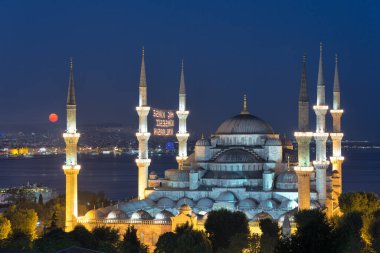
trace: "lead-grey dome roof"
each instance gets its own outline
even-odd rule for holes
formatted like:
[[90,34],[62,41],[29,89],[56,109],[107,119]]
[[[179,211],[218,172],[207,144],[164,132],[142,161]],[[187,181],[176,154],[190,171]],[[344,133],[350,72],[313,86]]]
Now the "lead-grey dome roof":
[[294,190],[298,188],[298,178],[295,172],[296,171],[288,170],[279,174],[276,180],[276,187],[277,189],[290,190]]
[[215,162],[220,163],[257,163],[262,162],[262,159],[256,155],[246,150],[242,149],[230,149],[222,153],[215,158]]
[[216,201],[221,202],[229,202],[233,203],[237,201],[237,199],[235,195],[230,191],[226,191],[221,193],[220,194],[217,198]]
[[196,141],[195,147],[196,146],[211,146],[211,145],[210,141],[206,138],[205,139],[202,135],[202,138]]
[[217,129],[216,134],[273,134],[273,128],[266,122],[260,118],[250,114],[240,114],[224,121]]

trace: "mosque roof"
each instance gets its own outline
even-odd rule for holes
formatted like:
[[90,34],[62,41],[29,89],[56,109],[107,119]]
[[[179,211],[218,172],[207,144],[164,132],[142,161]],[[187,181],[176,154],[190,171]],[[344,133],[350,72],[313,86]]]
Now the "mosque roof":
[[131,215],[131,219],[138,220],[148,220],[152,219],[152,216],[147,212],[143,210],[139,210],[135,212]]
[[249,198],[245,198],[247,199],[240,200],[238,204],[239,209],[243,210],[247,210],[256,208],[257,206],[257,202],[253,199]]
[[298,178],[295,172],[291,170],[287,170],[279,174],[276,181],[276,188],[288,190],[297,189],[298,179]]
[[272,127],[266,122],[262,119],[256,116],[249,114],[245,114],[241,113],[241,114],[235,116],[224,121],[217,129],[216,134],[273,134],[274,132]]
[[121,210],[114,210],[110,212],[109,212],[107,216],[107,219],[123,219],[127,218],[127,216],[125,212]]
[[257,155],[253,153],[243,149],[230,149],[222,153],[215,158],[215,162],[220,163],[257,163],[262,162],[262,159]]

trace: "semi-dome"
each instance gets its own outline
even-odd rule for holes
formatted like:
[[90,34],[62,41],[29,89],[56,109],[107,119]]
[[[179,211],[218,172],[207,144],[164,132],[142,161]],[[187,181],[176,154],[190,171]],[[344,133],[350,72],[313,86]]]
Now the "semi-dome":
[[266,199],[268,200],[265,200],[261,202],[260,203],[259,207],[265,210],[268,210],[277,209],[278,205],[278,204],[275,200],[271,199]]
[[163,210],[161,211],[155,215],[155,220],[170,220],[170,216],[171,217],[175,216],[170,212],[166,210]]
[[191,207],[195,206],[194,205],[194,201],[191,199],[186,197],[182,197],[184,198],[179,199],[176,204],[176,208],[179,208],[181,205],[186,204],[190,206]]
[[174,201],[171,199],[167,197],[163,197],[159,199],[156,205],[159,208],[173,208],[175,205]]
[[230,191],[226,191],[221,193],[220,194],[217,198],[216,201],[219,202],[230,202],[232,203],[237,202],[236,196]]
[[214,203],[214,201],[209,198],[205,198],[207,197],[203,198],[202,198],[198,200],[196,207],[197,208],[201,210],[206,210],[211,209]]
[[105,214],[102,211],[98,210],[90,210],[85,214],[85,218],[87,219],[94,220],[92,219],[104,218]]
[[266,122],[260,118],[250,114],[240,114],[224,121],[217,129],[216,134],[273,134],[273,128]]
[[277,189],[288,190],[294,190],[298,188],[298,178],[295,172],[295,171],[288,170],[279,174],[276,181],[276,187]]
[[261,212],[257,214],[256,214],[253,219],[253,220],[260,221],[258,220],[269,219],[273,219],[273,217],[269,214],[265,212]]
[[298,207],[298,205],[296,201],[288,199],[286,199],[281,202],[280,209],[287,210],[292,210]]
[[123,219],[127,218],[127,216],[125,212],[121,210],[114,210],[110,212],[109,212],[107,216],[107,219]]
[[246,150],[242,149],[230,149],[226,151],[225,151],[215,158],[215,162],[220,163],[256,163],[261,162],[260,158],[252,153]]
[[245,198],[247,199],[240,200],[238,204],[239,209],[244,210],[248,210],[253,209],[257,207],[257,202],[254,200],[250,198]]
[[152,219],[152,216],[147,212],[143,210],[139,210],[135,212],[131,215],[131,219],[134,220],[148,220]]

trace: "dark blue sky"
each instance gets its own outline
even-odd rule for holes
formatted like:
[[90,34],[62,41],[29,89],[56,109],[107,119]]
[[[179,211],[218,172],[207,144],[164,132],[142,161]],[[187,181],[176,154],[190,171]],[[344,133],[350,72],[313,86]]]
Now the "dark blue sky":
[[[343,125],[347,139],[369,139],[380,140],[380,101],[378,97],[380,93],[380,4],[376,1],[181,1],[84,1],[27,1],[1,0],[0,5],[0,124],[25,124],[46,122],[49,113],[56,112],[63,118],[64,114],[68,77],[68,58],[73,55],[74,59],[79,124],[118,122],[128,125],[137,126],[137,115],[134,109],[138,101],[138,82],[141,57],[141,47],[145,45],[149,104],[154,107],[176,108],[178,103],[178,92],[180,61],[184,59],[189,108],[191,113],[188,119],[190,131],[212,133],[224,119],[241,112],[243,94],[247,93],[249,112],[265,119],[280,133],[292,133],[297,125],[297,104],[302,54],[307,53],[308,82],[311,104],[315,103],[319,41],[324,42],[324,59],[327,100],[331,104],[334,61],[334,54],[339,53],[342,103],[345,110]],[[332,125],[328,119],[328,129]]]

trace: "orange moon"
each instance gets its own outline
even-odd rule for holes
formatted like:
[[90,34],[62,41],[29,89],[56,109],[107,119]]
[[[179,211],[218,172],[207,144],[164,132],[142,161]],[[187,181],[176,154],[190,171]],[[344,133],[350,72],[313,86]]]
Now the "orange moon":
[[53,123],[57,122],[58,120],[58,115],[54,113],[51,113],[49,116],[49,121]]

